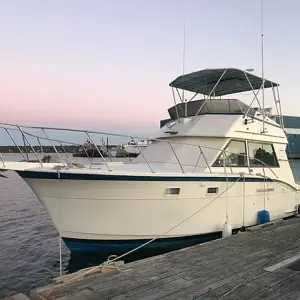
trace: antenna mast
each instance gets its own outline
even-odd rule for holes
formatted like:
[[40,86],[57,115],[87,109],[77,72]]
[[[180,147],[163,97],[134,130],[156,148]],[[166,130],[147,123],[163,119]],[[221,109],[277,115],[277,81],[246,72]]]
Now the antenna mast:
[[262,133],[265,133],[265,111],[264,86],[265,81],[264,78],[264,38],[263,21],[263,0],[261,0],[261,58],[262,76],[262,99],[263,117],[263,129]]
[[183,35],[183,62],[182,66],[183,70],[183,76],[185,72],[185,22],[184,20]]
[[[184,76],[185,73],[185,41],[186,37],[185,30],[185,21],[184,19],[183,34],[183,55],[182,70]],[[185,103],[185,117],[187,117],[187,103]],[[184,93],[184,89],[182,92],[182,101],[185,102]]]

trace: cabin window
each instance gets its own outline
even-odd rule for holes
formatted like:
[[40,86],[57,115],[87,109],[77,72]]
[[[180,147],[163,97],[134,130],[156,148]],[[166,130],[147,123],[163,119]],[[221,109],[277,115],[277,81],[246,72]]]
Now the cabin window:
[[180,193],[180,188],[167,188],[165,191],[165,196],[170,196],[179,195]]
[[248,142],[249,163],[250,167],[262,166],[277,167],[279,166],[277,158],[272,144],[261,143],[257,142]]
[[221,154],[213,165],[213,167],[243,167],[247,166],[246,147],[245,142],[243,141],[231,140],[227,146]]

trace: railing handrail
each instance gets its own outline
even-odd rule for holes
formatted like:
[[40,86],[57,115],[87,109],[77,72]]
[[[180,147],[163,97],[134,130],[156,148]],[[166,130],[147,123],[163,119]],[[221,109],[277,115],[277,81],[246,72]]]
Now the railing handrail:
[[[251,174],[250,169],[251,168],[248,163],[248,158],[254,159],[263,166],[259,166],[263,168],[265,167],[271,171],[276,178],[278,178],[277,174],[265,163],[257,158],[251,157],[245,154],[242,154],[218,148],[208,146],[198,145],[178,141],[174,141],[165,137],[159,138],[150,138],[121,134],[110,133],[98,131],[88,130],[71,129],[63,128],[30,126],[28,125],[20,125],[5,123],[0,123],[0,127],[6,130],[15,145],[17,145],[12,137],[7,130],[15,130],[28,135],[35,138],[50,141],[50,145],[56,150],[52,142],[56,142],[63,143],[71,145],[82,146],[81,144],[67,141],[67,140],[54,139],[47,136],[43,137],[23,130],[21,128],[40,130],[43,132],[46,130],[60,131],[73,132],[95,134],[103,135],[120,137],[133,139],[147,139],[153,141],[168,143],[171,147],[177,161],[183,173],[184,173],[183,165],[181,163],[174,149],[171,144],[176,144],[190,146],[199,148],[205,162],[208,169],[212,174],[211,165],[207,160],[204,153],[203,154],[202,148],[217,151],[219,156],[221,152],[222,153],[237,154],[247,158],[247,165],[243,167],[248,168],[250,174]],[[141,154],[142,155],[150,170],[150,171],[154,173],[154,171],[141,149],[139,149]],[[97,145],[93,141],[92,145],[93,144],[100,153],[102,159],[110,172],[111,170],[105,159],[99,150]],[[226,166],[231,169],[231,173],[233,173],[231,166]],[[197,159],[195,170],[199,162]],[[18,146],[17,147],[22,154],[22,152]],[[7,129],[7,126],[12,127]],[[59,153],[57,157],[60,157]]]

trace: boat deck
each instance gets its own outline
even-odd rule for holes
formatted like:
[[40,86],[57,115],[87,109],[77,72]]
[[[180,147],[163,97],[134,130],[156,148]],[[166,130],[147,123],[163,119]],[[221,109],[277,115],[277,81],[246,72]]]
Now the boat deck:
[[160,299],[244,299],[242,300],[270,299],[300,299],[300,218],[296,217],[291,219],[253,227],[245,232],[230,237],[172,252],[162,255],[134,262],[120,266],[119,270],[105,268],[101,274],[100,269],[95,267],[89,275],[83,270],[70,275],[55,279],[53,284],[30,291],[30,299],[67,300],[132,299],[141,299],[145,300]]

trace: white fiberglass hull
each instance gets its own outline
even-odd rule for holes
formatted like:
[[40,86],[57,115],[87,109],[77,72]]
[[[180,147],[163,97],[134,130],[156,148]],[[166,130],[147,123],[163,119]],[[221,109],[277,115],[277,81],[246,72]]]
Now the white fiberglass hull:
[[[220,233],[226,219],[226,210],[232,228],[255,225],[258,221],[258,212],[264,209],[269,211],[271,220],[282,218],[294,214],[300,201],[291,187],[281,182],[266,182],[257,177],[245,177],[234,183],[240,177],[231,177],[228,183],[225,177],[199,175],[195,176],[147,176],[125,175],[94,175],[90,177],[85,174],[78,174],[74,176],[66,173],[58,179],[56,173],[38,172],[33,171],[18,172],[33,190],[43,204],[56,227],[60,232],[69,248],[74,251],[97,250],[105,249],[108,245],[123,246],[128,249],[155,237],[161,237],[159,246],[164,245],[168,242],[175,245],[179,241],[197,241],[210,235]],[[165,196],[165,188],[180,188],[180,195]],[[168,230],[181,222],[198,211],[199,212],[171,231]],[[217,194],[207,194],[209,187],[219,189]]]

